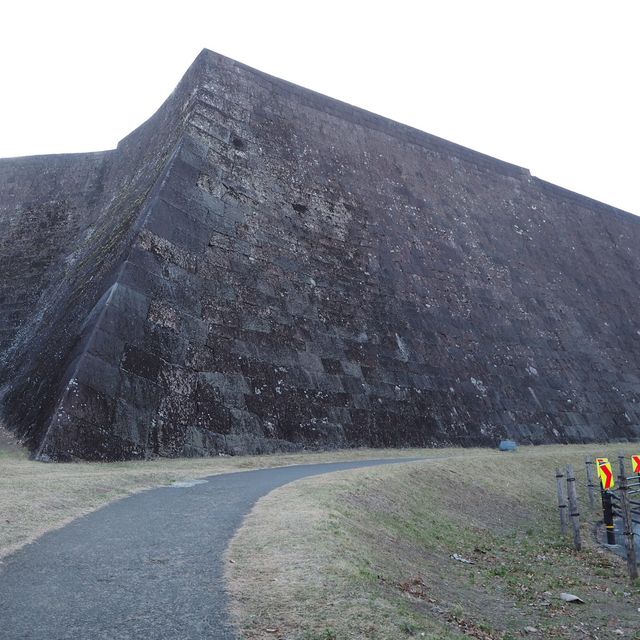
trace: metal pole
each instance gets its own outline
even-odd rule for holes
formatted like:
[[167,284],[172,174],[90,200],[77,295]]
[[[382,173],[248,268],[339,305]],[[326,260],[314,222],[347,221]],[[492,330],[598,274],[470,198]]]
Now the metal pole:
[[572,520],[574,545],[577,550],[581,550],[581,537],[579,516],[577,492],[576,487],[576,481],[573,467],[570,463],[566,468],[567,480],[567,486],[570,512],[571,522]]
[[628,496],[628,484],[625,472],[624,456],[619,456],[620,474],[619,481],[620,485],[621,505],[621,509],[623,521],[625,541],[626,554],[628,573],[630,578],[634,579],[638,578],[638,573],[636,555],[634,529],[634,525],[632,521],[631,507]]
[[562,536],[565,536],[567,532],[567,512],[566,514],[567,507],[564,486],[564,475],[559,468],[556,468],[556,473],[557,493],[561,532]]
[[585,462],[587,477],[587,484],[589,500],[590,508],[593,510],[595,507],[595,471],[594,467],[595,465],[595,461],[586,456]]

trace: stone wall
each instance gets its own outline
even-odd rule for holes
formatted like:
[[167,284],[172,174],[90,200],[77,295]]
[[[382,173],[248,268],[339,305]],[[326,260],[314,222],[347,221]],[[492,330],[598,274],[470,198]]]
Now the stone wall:
[[[0,290],[4,295],[18,281],[31,304],[3,324],[5,415],[43,459],[115,459],[151,456],[257,452],[288,448],[369,445],[489,444],[504,436],[537,443],[636,438],[640,426],[638,360],[640,333],[638,292],[640,223],[637,218],[531,177],[530,172],[295,86],[204,51],[159,113],[113,151],[89,156],[1,161],[0,180],[18,185],[14,199],[0,195],[0,215],[11,218],[10,232],[0,230],[0,267],[20,259]],[[36,184],[17,163],[38,165],[59,176],[50,186]],[[28,227],[41,227],[46,256],[38,262]],[[46,223],[50,199],[66,203],[65,214]]]

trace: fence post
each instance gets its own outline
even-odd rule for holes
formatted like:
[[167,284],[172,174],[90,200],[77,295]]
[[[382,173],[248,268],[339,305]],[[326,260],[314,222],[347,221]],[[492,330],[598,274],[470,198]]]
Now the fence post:
[[625,471],[625,467],[624,456],[619,456],[620,475],[619,479],[621,502],[621,508],[624,530],[626,554],[628,573],[630,578],[634,579],[638,578],[638,574],[635,545],[634,526],[628,494],[628,484]]
[[594,470],[595,462],[588,455],[585,459],[585,463],[587,476],[587,484],[589,500],[590,508],[593,510],[595,507],[595,477]]
[[556,468],[556,473],[557,493],[561,532],[562,536],[565,536],[567,532],[567,516],[566,511],[567,507],[564,486],[564,475],[559,468]]
[[568,497],[569,501],[570,513],[573,529],[573,535],[574,545],[577,550],[581,550],[581,538],[578,505],[576,482],[573,466],[569,464],[566,469]]

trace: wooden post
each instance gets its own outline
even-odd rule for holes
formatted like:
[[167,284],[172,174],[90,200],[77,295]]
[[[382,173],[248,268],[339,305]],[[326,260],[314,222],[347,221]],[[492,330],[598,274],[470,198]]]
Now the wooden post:
[[573,535],[574,545],[577,550],[581,550],[581,537],[578,504],[576,482],[573,466],[569,464],[566,469],[568,498],[570,515],[573,528]]
[[585,457],[585,462],[587,477],[587,484],[590,508],[593,510],[596,506],[595,497],[595,461],[589,457]]
[[561,532],[562,536],[565,536],[567,532],[567,508],[564,481],[564,475],[559,468],[556,468],[556,473],[557,493]]
[[620,475],[619,478],[619,487],[621,499],[621,510],[623,522],[628,573],[631,579],[638,579],[638,574],[635,543],[634,526],[628,494],[629,489],[625,471],[625,465],[624,456],[619,456]]
[[625,458],[624,454],[619,454],[618,456],[619,468],[619,481],[621,477],[625,477],[626,479],[626,471]]

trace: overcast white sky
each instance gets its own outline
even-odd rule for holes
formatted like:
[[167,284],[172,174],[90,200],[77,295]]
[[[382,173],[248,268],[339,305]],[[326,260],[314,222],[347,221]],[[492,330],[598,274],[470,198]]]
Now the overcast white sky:
[[367,2],[203,1],[199,0],[94,2],[6,0],[0,14],[0,157],[109,149],[157,109],[204,46],[266,72],[530,169],[535,175],[640,215],[640,3],[636,0],[528,0],[463,0]]

